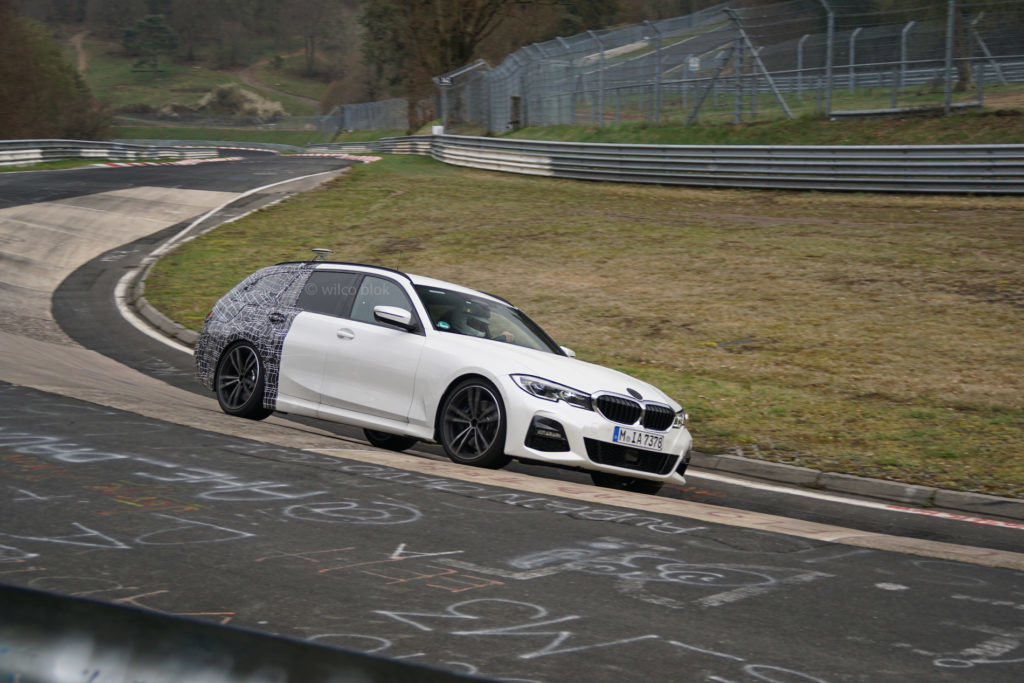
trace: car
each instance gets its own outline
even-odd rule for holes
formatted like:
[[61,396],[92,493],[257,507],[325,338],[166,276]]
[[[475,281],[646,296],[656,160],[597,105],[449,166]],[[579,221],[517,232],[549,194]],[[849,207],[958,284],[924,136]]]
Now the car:
[[327,261],[320,256],[310,261],[281,263],[255,271],[223,296],[208,314],[194,350],[196,378],[215,393],[221,409],[229,415],[259,420],[277,411],[360,427],[373,446],[402,452],[419,442],[438,443],[453,463],[497,469],[515,459],[584,471],[600,486],[655,495],[666,481],[683,485],[692,442],[684,409],[656,387],[618,371],[577,359],[571,350],[556,343],[538,324],[505,299],[444,281],[377,266]]

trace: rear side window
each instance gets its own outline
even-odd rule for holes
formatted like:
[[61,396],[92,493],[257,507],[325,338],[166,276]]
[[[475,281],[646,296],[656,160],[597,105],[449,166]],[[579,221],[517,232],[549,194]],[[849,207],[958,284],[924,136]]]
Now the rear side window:
[[296,277],[295,271],[285,271],[269,268],[252,274],[230,292],[229,296],[232,300],[249,305],[275,305]]
[[312,273],[303,287],[295,305],[307,311],[338,317],[346,317],[359,290],[358,285],[361,274],[347,272],[319,270]]

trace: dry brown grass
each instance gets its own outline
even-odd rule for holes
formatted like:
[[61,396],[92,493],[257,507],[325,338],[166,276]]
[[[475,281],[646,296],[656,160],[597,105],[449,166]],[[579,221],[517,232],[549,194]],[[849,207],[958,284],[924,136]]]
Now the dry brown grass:
[[[382,264],[458,282],[509,297],[583,358],[625,370],[661,385],[689,409],[698,450],[728,452],[834,470],[961,489],[1024,496],[1024,235],[1024,200],[1016,198],[762,192],[637,186],[554,180],[462,170],[417,158],[394,158],[357,169],[331,186],[229,225],[171,255],[147,285],[147,293],[162,309],[195,326],[212,301],[248,271],[276,261],[307,257],[309,246],[329,246],[337,259]],[[192,283],[211,280],[207,291],[197,293]]]

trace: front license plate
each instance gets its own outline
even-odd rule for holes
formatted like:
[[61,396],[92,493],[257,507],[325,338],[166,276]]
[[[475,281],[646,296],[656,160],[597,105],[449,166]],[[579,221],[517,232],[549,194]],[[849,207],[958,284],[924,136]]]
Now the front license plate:
[[651,434],[643,431],[619,427],[615,427],[613,434],[613,441],[617,443],[646,449],[659,451],[663,450],[664,440],[664,435]]

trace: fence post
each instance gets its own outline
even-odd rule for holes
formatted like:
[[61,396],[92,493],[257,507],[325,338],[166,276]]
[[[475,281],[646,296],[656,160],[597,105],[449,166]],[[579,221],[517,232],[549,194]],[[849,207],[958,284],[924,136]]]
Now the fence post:
[[[561,86],[561,92],[558,96],[558,123],[571,125],[575,123],[575,107],[577,88],[577,83],[574,60],[572,54],[572,49],[568,42],[562,37],[556,35],[556,40],[565,53],[565,57],[568,65],[565,72],[566,76],[562,76],[562,82],[572,82],[572,91],[567,94],[565,86]],[[568,115],[563,114],[564,105],[568,101]]]
[[600,113],[597,123],[598,127],[603,127],[604,111],[604,80],[605,58],[605,49],[603,43],[593,30],[586,31],[596,43],[600,51],[599,61],[597,107]]
[[908,57],[907,38],[909,31],[917,23],[911,19],[903,28],[901,32],[900,59],[899,89],[901,96],[905,91],[905,83]]
[[825,78],[825,113],[826,117],[830,116],[832,111],[833,63],[834,31],[835,19],[833,10],[826,0],[819,0],[827,13],[826,55]]
[[849,90],[852,94],[855,90],[855,62],[855,48],[857,35],[862,31],[862,27],[858,27],[851,33],[849,43]]
[[949,115],[951,111],[952,81],[953,59],[953,49],[955,9],[955,0],[948,0],[947,9],[946,43],[945,46],[945,82],[944,105],[944,114]]
[[[758,106],[760,82],[759,81],[759,72],[756,68],[752,68],[752,94],[750,111],[752,120],[756,120],[758,113]],[[760,52],[764,49],[763,46],[751,51],[752,55],[755,60],[759,57]]]
[[528,46],[539,54],[539,58],[531,53],[531,91],[533,107],[531,113],[532,125],[550,125],[547,97],[548,56],[539,44],[535,42]]
[[645,20],[644,22],[651,30],[656,37],[657,43],[656,47],[655,70],[653,84],[654,91],[653,96],[654,101],[653,106],[653,122],[656,126],[660,122],[661,99],[661,62],[662,34],[652,22]]
[[797,60],[797,91],[798,97],[802,102],[803,96],[804,48],[806,41],[810,38],[810,34],[805,34],[800,39],[798,43]]
[[984,105],[984,89],[985,65],[983,61],[978,60],[975,65],[975,72],[976,70],[975,78],[977,86],[977,101],[979,106]]
[[437,78],[436,81],[440,91],[441,113],[441,120],[442,126],[447,133],[448,121],[448,90],[452,83],[450,78],[442,76]]
[[742,92],[743,85],[742,81],[744,61],[743,59],[744,51],[744,46],[737,21],[737,36],[735,39],[735,56],[736,54],[734,77],[735,81],[734,104],[734,119],[733,123],[739,125],[742,121],[743,91]]
[[693,57],[692,53],[688,53],[686,57],[686,67],[683,71],[683,75],[681,87],[681,106],[684,111],[687,108],[689,79],[689,73],[691,68]]

